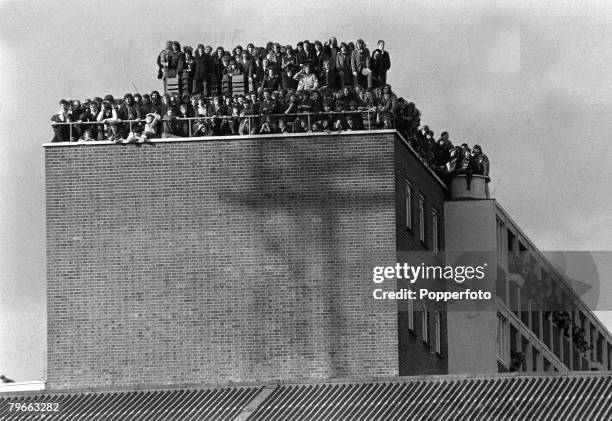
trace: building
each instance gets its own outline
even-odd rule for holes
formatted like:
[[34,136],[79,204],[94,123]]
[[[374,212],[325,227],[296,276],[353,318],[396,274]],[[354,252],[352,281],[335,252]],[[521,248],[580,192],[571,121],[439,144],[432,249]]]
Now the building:
[[[452,375],[439,380],[460,390],[483,388],[488,381],[514,388],[531,381],[536,391],[550,383],[562,388],[591,382],[593,413],[612,409],[595,405],[611,376],[566,377],[569,371],[611,369],[612,337],[570,287],[569,283],[543,256],[494,199],[486,199],[483,178],[474,175],[472,190],[466,191],[463,178],[456,178],[448,188],[423,162],[396,130],[367,131],[255,136],[161,139],[142,145],[59,143],[45,144],[47,216],[48,305],[47,398],[80,399],[84,390],[118,392],[112,396],[99,391],[89,414],[99,414],[96,402],[108,408],[133,398],[145,402],[183,391],[204,409],[211,402],[200,392],[205,388],[227,394],[222,403],[241,402],[227,419],[246,419],[275,400],[289,399],[291,384],[309,385],[300,391],[328,390],[329,402],[344,401],[354,393],[348,389],[335,396],[322,383],[345,381],[382,391],[383,402],[398,402],[416,390],[425,390],[433,379],[411,380],[403,376]],[[398,291],[411,286],[405,278],[373,283],[373,268],[402,262],[442,266],[486,263],[486,285],[493,297],[466,309],[462,303],[425,300],[377,300],[373,290]],[[521,377],[507,372],[549,372],[551,376]],[[464,379],[467,372],[491,379],[473,383]],[[432,280],[430,285],[445,291],[446,282]],[[152,410],[146,403],[133,411]],[[431,407],[418,416],[433,416]],[[303,398],[308,409],[317,402]],[[497,407],[491,414],[507,414]],[[128,391],[145,390],[137,396]]]

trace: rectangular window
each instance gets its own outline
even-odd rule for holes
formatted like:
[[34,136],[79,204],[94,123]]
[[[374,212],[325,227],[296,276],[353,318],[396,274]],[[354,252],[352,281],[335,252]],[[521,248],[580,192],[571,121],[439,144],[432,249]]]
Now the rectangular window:
[[412,331],[414,332],[414,305],[413,300],[408,300],[408,328]]
[[508,364],[508,342],[507,321],[502,315],[498,313],[497,341],[497,358],[505,364]]
[[432,210],[432,229],[433,241],[432,245],[434,254],[438,255],[439,251],[439,239],[438,218],[438,212],[435,208],[433,209]]
[[412,231],[413,225],[412,217],[413,219],[412,210],[412,183],[406,179],[405,182],[405,190],[406,198],[405,196],[406,218],[406,227]]
[[424,196],[420,195],[419,196],[419,237],[421,242],[425,243],[425,200]]
[[428,324],[428,312],[426,304],[423,303],[422,322],[422,334],[423,340],[425,343],[429,343],[429,338],[428,333],[429,335]]
[[434,314],[434,339],[433,337],[434,343],[434,348],[436,353],[440,354],[441,352],[441,331],[440,318],[440,314],[437,310]]
[[504,225],[502,221],[498,218],[496,218],[496,224],[497,246],[497,257],[498,263],[501,267],[505,267],[503,260],[504,252],[505,252],[504,247],[504,240],[503,236],[504,232]]

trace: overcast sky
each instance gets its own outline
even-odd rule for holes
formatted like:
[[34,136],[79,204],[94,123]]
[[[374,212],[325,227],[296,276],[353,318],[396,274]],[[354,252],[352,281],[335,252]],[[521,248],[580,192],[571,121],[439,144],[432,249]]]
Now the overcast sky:
[[[193,46],[201,43],[230,48],[250,42],[261,45],[270,40],[293,44],[300,40],[325,40],[331,36],[353,42],[361,36],[371,48],[381,38],[386,40],[392,63],[388,80],[398,94],[415,103],[422,113],[422,121],[436,132],[449,131],[454,142],[480,143],[492,162],[492,192],[532,240],[543,250],[612,250],[612,217],[611,210],[612,148],[609,137],[612,127],[612,3],[605,1],[523,1],[501,2],[317,1],[296,2],[292,8],[286,1],[163,2],[106,0],[82,2],[0,2],[0,224],[0,372],[19,380],[41,379],[44,359],[45,311],[45,250],[44,157],[42,143],[51,140],[50,116],[57,111],[59,98],[84,99],[111,93],[118,97],[127,92],[161,90],[155,60],[165,41],[172,38]],[[609,260],[606,253],[597,258],[604,281]]]

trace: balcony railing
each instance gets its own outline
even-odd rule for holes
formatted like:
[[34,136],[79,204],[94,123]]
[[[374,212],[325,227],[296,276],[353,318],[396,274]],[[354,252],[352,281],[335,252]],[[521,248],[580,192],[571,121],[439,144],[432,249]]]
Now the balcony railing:
[[[355,110],[353,111],[342,111],[311,113],[271,114],[247,115],[241,116],[177,117],[170,120],[159,118],[155,120],[156,134],[147,138],[178,137],[193,137],[199,130],[197,125],[204,125],[212,130],[222,130],[221,134],[211,134],[199,135],[195,137],[267,134],[279,133],[277,125],[280,120],[284,120],[286,124],[288,133],[331,132],[366,130],[395,129],[395,116],[389,111],[367,110]],[[147,123],[146,119],[123,120],[119,119],[108,119],[100,121],[51,122],[51,125],[56,133],[55,139],[60,138],[64,142],[75,142],[84,139],[79,139],[88,126],[95,126],[97,131],[102,131],[102,136],[97,136],[91,141],[108,140],[109,127],[113,127],[119,138],[128,138],[123,135],[142,131]],[[163,125],[170,122],[178,127],[181,133],[164,133]],[[329,125],[325,126],[323,121],[327,121]]]

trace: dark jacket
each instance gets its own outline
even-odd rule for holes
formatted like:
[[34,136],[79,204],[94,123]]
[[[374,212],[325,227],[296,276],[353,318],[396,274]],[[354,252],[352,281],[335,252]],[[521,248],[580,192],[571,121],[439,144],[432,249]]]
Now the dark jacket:
[[209,80],[209,74],[212,70],[212,65],[210,57],[205,53],[200,56],[197,49],[194,58],[194,69],[193,76],[194,80],[202,81]]

